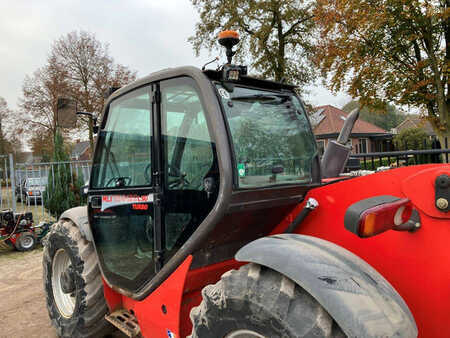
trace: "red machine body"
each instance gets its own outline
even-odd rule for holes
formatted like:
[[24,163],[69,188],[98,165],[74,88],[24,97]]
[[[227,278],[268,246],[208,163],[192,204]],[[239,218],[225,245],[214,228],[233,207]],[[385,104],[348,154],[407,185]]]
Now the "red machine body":
[[[318,237],[327,240],[343,247],[365,260],[390,282],[406,302],[414,317],[418,327],[420,337],[450,337],[450,328],[447,324],[448,315],[450,308],[450,257],[448,253],[448,243],[450,239],[450,214],[438,211],[435,205],[435,191],[434,184],[436,177],[443,174],[450,175],[450,165],[424,165],[395,169],[375,174],[329,183],[310,191],[307,197],[314,197],[319,203],[319,207],[310,214],[297,228],[296,233]],[[136,301],[113,291],[104,282],[105,296],[111,310],[123,307],[135,314],[139,322],[144,337],[184,337],[190,333],[191,325],[189,314],[191,308],[198,305],[201,300],[200,290],[207,284],[215,283],[224,272],[242,265],[243,263],[231,260],[196,270],[189,270],[191,257],[190,255],[164,283],[144,300]],[[421,228],[415,232],[399,231],[388,231],[370,238],[360,238],[344,228],[344,215],[348,207],[357,201],[379,195],[388,195],[410,199],[414,207],[420,214]],[[304,206],[304,201],[290,212],[274,230],[272,234],[282,233]]]

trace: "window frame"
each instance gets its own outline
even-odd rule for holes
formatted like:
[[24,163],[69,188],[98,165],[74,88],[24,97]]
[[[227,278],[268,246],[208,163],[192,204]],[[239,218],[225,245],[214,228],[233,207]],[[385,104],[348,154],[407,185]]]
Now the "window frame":
[[[369,153],[369,149],[368,148],[369,144],[368,140],[369,142],[368,138],[360,138],[358,139],[359,153],[364,154]],[[362,146],[362,140],[365,144],[365,150],[364,152],[360,151],[362,150],[361,144]]]

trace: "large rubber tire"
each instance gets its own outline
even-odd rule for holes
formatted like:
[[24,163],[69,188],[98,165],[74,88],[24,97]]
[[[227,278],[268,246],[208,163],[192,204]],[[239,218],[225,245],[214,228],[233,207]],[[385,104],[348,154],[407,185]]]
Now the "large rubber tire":
[[15,247],[18,251],[24,252],[33,250],[36,247],[37,243],[37,238],[35,234],[28,231],[27,232],[23,232],[19,234],[17,240],[16,238]]
[[256,264],[248,264],[237,270],[231,270],[224,274],[219,282],[214,285],[208,285],[202,291],[203,300],[199,306],[192,309],[190,315],[193,326],[191,338],[220,337],[232,338],[255,337],[345,337],[342,331],[327,312],[318,303],[313,297],[287,277],[275,271]]
[[[104,298],[101,274],[99,270],[97,257],[92,244],[83,238],[78,228],[70,221],[63,220],[54,224],[44,240],[43,267],[43,278],[49,316],[53,325],[56,329],[58,336],[63,337],[85,338],[92,337],[102,337],[111,333],[114,329],[112,325],[105,320],[104,316],[109,312]],[[61,261],[71,265],[71,279],[74,290],[71,294],[64,294],[61,279],[56,278],[62,269],[56,265]],[[69,301],[63,295],[71,295]],[[55,272],[55,278],[51,278]]]

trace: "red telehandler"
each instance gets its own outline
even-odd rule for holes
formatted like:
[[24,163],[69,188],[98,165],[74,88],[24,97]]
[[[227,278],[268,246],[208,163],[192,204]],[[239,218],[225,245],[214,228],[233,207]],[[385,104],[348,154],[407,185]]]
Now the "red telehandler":
[[[358,111],[349,116],[337,141],[331,142],[320,162],[313,133],[302,102],[291,85],[247,76],[247,67],[232,64],[233,46],[240,40],[235,32],[227,31],[219,34],[219,41],[226,49],[228,62],[217,70],[202,70],[192,67],[166,69],[149,75],[114,92],[107,100],[100,123],[87,195],[87,206],[67,210],[46,236],[43,263],[48,313],[60,337],[102,337],[117,328],[130,337],[219,337],[234,338],[255,337],[450,337],[450,264],[449,260],[450,222],[449,204],[450,168],[448,164],[412,166],[351,178],[340,176],[350,151],[346,144]],[[59,103],[60,125],[75,119],[76,107],[69,98]]]

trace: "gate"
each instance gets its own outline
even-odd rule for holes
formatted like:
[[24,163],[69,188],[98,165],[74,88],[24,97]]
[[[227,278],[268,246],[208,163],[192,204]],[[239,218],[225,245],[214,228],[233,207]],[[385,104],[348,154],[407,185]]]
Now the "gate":
[[16,206],[15,185],[15,176],[10,174],[14,172],[14,165],[12,153],[8,155],[0,155],[0,210],[9,209],[16,210]]

